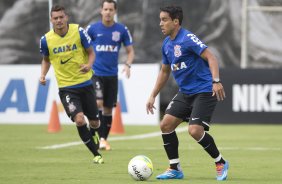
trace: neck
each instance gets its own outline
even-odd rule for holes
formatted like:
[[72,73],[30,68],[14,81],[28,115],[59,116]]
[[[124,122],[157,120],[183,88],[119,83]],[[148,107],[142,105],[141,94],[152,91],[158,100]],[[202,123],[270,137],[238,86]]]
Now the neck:
[[61,36],[64,36],[68,31],[69,27],[67,24],[67,26],[61,29],[54,29],[54,32]]
[[178,27],[174,30],[170,36],[170,39],[173,40],[174,40],[176,36],[181,28],[180,26]]
[[102,21],[103,25],[107,27],[108,27],[112,26],[115,22],[113,20],[111,21]]

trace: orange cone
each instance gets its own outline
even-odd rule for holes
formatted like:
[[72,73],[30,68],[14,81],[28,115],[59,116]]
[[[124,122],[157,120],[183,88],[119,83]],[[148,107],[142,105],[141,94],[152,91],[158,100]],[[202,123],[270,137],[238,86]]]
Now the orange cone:
[[55,99],[52,104],[52,107],[49,121],[48,128],[48,132],[51,133],[59,132],[61,129],[59,117],[57,105]]
[[123,134],[125,133],[122,121],[121,112],[121,110],[119,102],[118,102],[115,108],[112,124],[112,126],[110,130],[110,134]]

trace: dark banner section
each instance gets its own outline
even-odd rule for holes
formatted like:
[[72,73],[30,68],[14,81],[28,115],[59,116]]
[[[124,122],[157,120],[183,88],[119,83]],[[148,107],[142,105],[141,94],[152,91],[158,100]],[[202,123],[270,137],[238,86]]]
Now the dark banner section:
[[224,86],[227,98],[223,101],[218,103],[217,107],[212,120],[215,123],[250,123],[273,124],[282,124],[282,70],[280,69],[274,70],[276,69],[237,69],[221,69],[220,72],[221,79]]

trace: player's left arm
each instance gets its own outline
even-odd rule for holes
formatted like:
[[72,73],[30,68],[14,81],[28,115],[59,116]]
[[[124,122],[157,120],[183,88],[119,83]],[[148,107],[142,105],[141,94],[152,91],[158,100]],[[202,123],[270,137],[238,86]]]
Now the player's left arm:
[[125,47],[127,54],[127,59],[125,63],[124,70],[123,68],[122,72],[125,72],[127,78],[131,77],[130,76],[130,69],[134,59],[135,55],[134,49],[133,46],[133,40],[129,29],[125,26],[124,29],[124,31],[122,35],[122,41]]
[[86,73],[90,71],[92,69],[92,65],[94,64],[95,57],[95,53],[93,47],[92,48],[92,43],[91,39],[87,33],[84,29],[80,27],[79,30],[80,35],[81,39],[81,42],[86,51],[88,55],[88,59],[87,63],[83,64],[80,66],[80,70],[82,73]]
[[208,62],[210,70],[212,75],[213,81],[213,96],[216,95],[218,100],[219,101],[224,99],[225,97],[225,92],[221,82],[220,82],[218,62],[216,58],[212,52],[207,48],[201,53],[201,56],[204,60]]
[[95,57],[95,53],[92,46],[88,47],[90,48],[85,49],[88,54],[88,60],[87,64],[82,64],[81,67],[80,71],[83,73],[86,73],[92,69],[92,65],[94,64]]
[[127,46],[125,47],[127,54],[127,58],[123,71],[124,72],[126,73],[126,77],[129,78],[130,76],[130,69],[134,59],[135,53],[134,54],[134,49],[132,45]]

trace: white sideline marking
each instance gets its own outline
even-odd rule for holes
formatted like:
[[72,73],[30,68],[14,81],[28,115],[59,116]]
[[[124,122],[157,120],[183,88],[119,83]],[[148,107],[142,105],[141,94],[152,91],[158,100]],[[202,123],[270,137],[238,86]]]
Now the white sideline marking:
[[[129,136],[109,137],[109,141],[131,140],[142,139],[144,139],[154,137],[161,136],[161,132],[157,131],[159,132],[155,132],[144,134],[135,135]],[[220,147],[217,149],[222,150],[238,150],[257,151],[281,151],[282,149],[281,147],[272,148],[270,147],[244,147],[246,148],[240,147]],[[51,145],[51,146],[38,147],[38,149],[59,149],[74,146],[83,144],[83,142],[82,141],[79,141],[75,142],[70,142],[68,143]],[[181,128],[177,128],[176,131],[179,132],[183,132],[187,131],[187,127],[183,127]],[[193,150],[198,149],[202,149],[200,146],[198,147],[188,147],[183,149],[186,149]],[[159,149],[157,150],[162,149],[164,148],[147,148],[150,149],[154,150]]]
[[[155,132],[144,134],[129,136],[111,137],[110,136],[108,140],[111,141],[128,140],[144,139],[147,138],[156,137],[161,135],[161,132],[157,131],[159,132]],[[40,149],[58,149],[73,146],[79,145],[84,143],[80,141],[76,141],[78,142],[73,142],[61,144],[57,144],[49,146],[39,147],[37,148]],[[177,128],[176,131],[179,132],[183,132],[187,130],[187,127],[183,127],[181,128]]]

